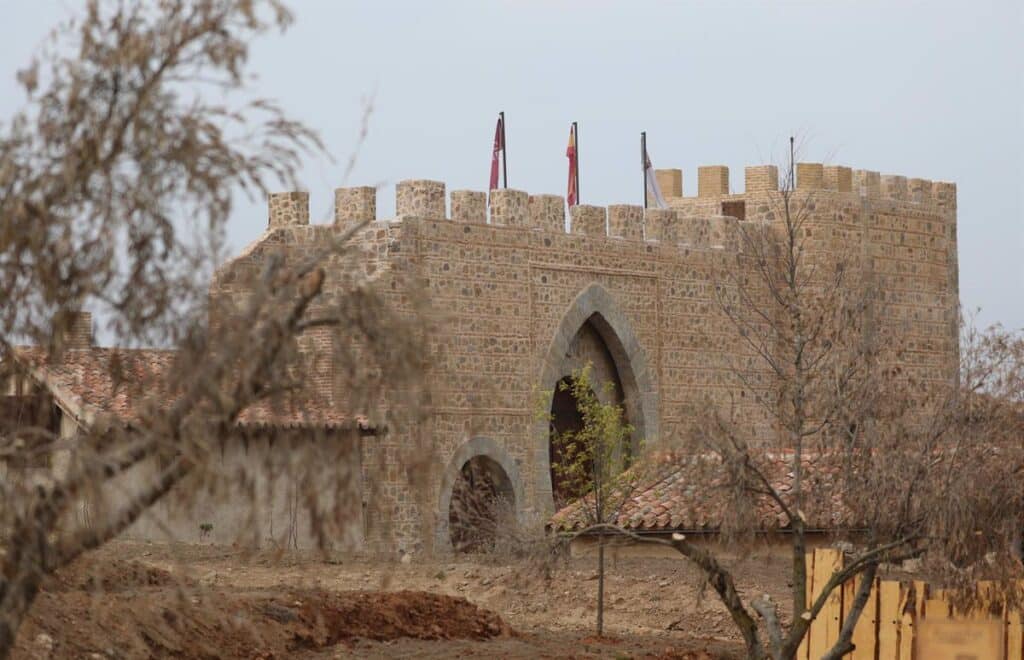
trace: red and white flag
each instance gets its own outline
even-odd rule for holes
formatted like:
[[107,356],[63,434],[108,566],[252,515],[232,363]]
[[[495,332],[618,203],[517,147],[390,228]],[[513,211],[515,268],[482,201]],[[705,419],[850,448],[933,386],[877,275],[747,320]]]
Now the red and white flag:
[[492,155],[489,190],[493,190],[498,188],[499,168],[499,154],[505,149],[503,120],[500,115],[497,122],[493,146]]
[[576,144],[575,126],[573,125],[570,130],[570,134],[566,154],[569,161],[568,183],[567,190],[567,203],[570,208],[578,204],[578,166]]

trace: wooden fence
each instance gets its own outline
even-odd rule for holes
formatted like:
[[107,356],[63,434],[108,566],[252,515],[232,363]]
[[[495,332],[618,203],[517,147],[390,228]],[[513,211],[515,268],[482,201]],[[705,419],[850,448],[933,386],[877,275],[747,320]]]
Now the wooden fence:
[[[982,608],[965,616],[953,615],[947,593],[920,581],[881,580],[876,578],[867,603],[855,627],[852,640],[857,649],[847,657],[857,660],[940,660],[947,658],[962,660],[1024,660],[1024,628],[1020,611],[1008,610],[1004,607]],[[797,654],[798,660],[816,660],[831,648],[838,638],[845,614],[851,607],[859,582],[859,577],[835,590],[811,626]],[[831,549],[817,549],[807,554],[808,607],[834,571],[842,566],[842,552]],[[979,592],[984,593],[986,585],[979,585]]]

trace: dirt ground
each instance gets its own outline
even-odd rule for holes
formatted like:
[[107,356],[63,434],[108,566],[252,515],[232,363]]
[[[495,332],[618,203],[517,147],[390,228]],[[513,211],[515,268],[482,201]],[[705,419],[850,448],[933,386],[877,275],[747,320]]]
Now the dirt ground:
[[[120,658],[153,657],[202,658],[490,657],[531,658],[539,657],[684,658],[691,660],[742,656],[731,621],[712,593],[703,591],[697,573],[678,559],[630,558],[609,561],[606,589],[605,639],[594,638],[596,584],[595,561],[589,557],[545,561],[500,559],[493,556],[462,556],[448,561],[416,560],[409,563],[326,558],[312,554],[246,553],[218,546],[148,544],[119,541],[97,551],[46,584],[20,634],[14,658]],[[748,560],[741,569],[741,591],[768,594],[785,603],[785,567],[777,560]]]

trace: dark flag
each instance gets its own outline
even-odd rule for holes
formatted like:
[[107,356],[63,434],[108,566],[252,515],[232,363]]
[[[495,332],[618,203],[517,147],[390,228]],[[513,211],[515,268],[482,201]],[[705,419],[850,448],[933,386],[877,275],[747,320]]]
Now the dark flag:
[[[502,111],[499,116],[496,126],[492,154],[492,161],[491,166],[489,191],[498,188],[499,158],[500,151],[504,160],[505,144],[504,115]],[[505,188],[507,185],[507,168],[502,168],[506,170],[504,173],[505,177]]]
[[569,164],[567,195],[567,202],[570,207],[577,205],[579,200],[577,147],[576,138],[576,122],[571,125],[569,140],[566,152]]

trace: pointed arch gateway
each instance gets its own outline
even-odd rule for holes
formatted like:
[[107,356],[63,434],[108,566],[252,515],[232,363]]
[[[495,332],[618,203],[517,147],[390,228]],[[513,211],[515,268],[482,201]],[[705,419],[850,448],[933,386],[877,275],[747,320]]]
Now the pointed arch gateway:
[[[598,283],[592,283],[574,299],[554,334],[543,360],[539,386],[543,392],[551,392],[554,399],[559,381],[571,376],[573,369],[578,367],[578,356],[573,354],[581,342],[599,341],[613,367],[606,370],[617,379],[618,393],[624,406],[627,419],[636,428],[636,437],[655,442],[659,431],[656,388],[654,377],[649,368],[645,353],[628,319],[610,293]],[[534,428],[537,472],[534,476],[540,507],[548,511],[554,510],[554,492],[551,465],[552,453],[548,422],[538,422]]]

